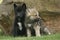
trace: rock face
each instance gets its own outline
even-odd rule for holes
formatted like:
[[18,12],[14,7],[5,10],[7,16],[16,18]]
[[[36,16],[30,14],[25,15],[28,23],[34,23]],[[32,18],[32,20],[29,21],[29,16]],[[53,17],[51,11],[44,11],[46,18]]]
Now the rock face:
[[4,0],[3,1],[0,5],[0,24],[2,27],[1,28],[6,35],[12,34],[11,33],[12,27],[13,15],[13,5],[11,4],[6,4]]
[[[60,0],[3,0],[1,1],[0,2],[0,25],[3,27],[1,27],[5,34],[11,34],[11,32],[13,21],[14,16],[13,3],[25,2],[27,6],[27,8],[33,8],[34,7],[39,11],[42,18],[43,20],[44,18],[44,21],[45,25],[54,30],[54,32],[60,32],[60,24],[59,26],[60,22]],[[8,16],[8,20],[7,18]],[[7,21],[6,22],[6,20],[7,20]]]

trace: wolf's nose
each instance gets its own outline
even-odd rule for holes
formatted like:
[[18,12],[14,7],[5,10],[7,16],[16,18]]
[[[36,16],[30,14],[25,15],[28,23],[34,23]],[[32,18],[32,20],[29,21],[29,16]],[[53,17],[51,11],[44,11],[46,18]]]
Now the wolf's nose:
[[41,18],[38,17],[37,19],[39,20]]
[[34,21],[39,21],[39,18],[38,18]]

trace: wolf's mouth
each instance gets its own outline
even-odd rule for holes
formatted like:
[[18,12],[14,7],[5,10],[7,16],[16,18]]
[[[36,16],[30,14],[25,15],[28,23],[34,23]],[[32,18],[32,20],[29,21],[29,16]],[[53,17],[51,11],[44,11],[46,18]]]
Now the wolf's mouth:
[[39,22],[41,20],[39,19],[31,19],[33,20],[29,20],[28,23],[32,23]]
[[39,21],[39,18],[38,18],[33,21],[37,22]]

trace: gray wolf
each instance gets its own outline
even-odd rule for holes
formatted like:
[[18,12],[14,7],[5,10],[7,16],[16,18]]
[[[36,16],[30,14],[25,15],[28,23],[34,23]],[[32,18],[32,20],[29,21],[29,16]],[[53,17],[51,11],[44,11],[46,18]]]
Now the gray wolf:
[[34,32],[30,30],[34,29],[36,37],[37,36],[41,36],[41,32],[45,32],[49,34],[51,34],[48,28],[47,28],[41,25],[44,25],[42,23],[42,19],[39,14],[39,12],[35,9],[37,8],[30,8],[26,10],[26,14],[25,21],[25,26],[27,30],[27,35],[28,37],[32,36],[32,32]]

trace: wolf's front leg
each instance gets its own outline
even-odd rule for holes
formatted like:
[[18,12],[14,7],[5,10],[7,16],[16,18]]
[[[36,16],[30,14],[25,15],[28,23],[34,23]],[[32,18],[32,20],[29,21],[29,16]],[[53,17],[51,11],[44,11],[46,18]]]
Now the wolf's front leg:
[[31,29],[31,24],[27,24],[26,26],[27,28],[27,36],[30,37],[31,35],[31,31],[30,27]]
[[27,37],[30,37],[31,35],[31,31],[28,27],[27,29]]
[[40,33],[40,26],[38,26],[34,27],[34,28],[36,36],[39,36],[37,37],[41,36]]

